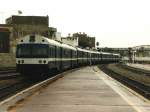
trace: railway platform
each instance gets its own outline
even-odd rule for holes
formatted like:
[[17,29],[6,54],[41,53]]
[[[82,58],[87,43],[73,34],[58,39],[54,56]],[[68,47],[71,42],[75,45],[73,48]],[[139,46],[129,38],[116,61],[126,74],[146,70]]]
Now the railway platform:
[[150,64],[138,64],[134,63],[136,64],[131,63],[127,63],[127,67],[128,66],[139,69],[143,70],[150,71]]
[[48,86],[37,92],[33,95],[24,99],[23,101],[17,103],[12,107],[14,108],[9,109],[8,112],[150,112],[150,103],[147,101],[145,101],[141,98],[134,94],[134,92],[126,87],[125,87],[118,82],[111,78],[101,71],[95,66],[91,66],[93,67],[84,67],[70,73],[59,79]]

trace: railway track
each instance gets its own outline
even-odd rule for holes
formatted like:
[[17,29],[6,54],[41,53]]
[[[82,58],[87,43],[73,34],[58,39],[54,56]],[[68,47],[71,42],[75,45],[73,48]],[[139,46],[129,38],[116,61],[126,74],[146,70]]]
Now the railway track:
[[149,80],[150,76],[148,75],[141,74],[144,72],[141,73],[141,71],[127,67],[125,65],[115,64],[110,64],[108,65],[100,65],[99,68],[107,74],[112,77],[124,84],[131,88],[146,98],[150,100],[150,82]]
[[16,73],[16,70],[14,69],[10,70],[0,70],[0,74],[4,74],[11,73]]
[[54,73],[50,75],[52,76],[43,76],[43,78],[40,78],[39,80],[39,78],[32,80],[32,77],[25,77],[22,75],[20,75],[20,74],[13,71],[14,72],[3,72],[3,74],[0,74],[0,102],[4,100],[13,95],[14,95],[19,92],[29,87],[33,86],[33,85],[43,81],[47,79],[48,78],[53,77],[57,74],[59,73]]
[[15,78],[20,77],[20,74],[16,72],[16,69],[14,68],[11,68],[7,69],[0,69],[0,80],[5,80]]
[[27,78],[23,77],[19,77],[17,78],[5,80],[2,80],[3,82],[0,81],[0,102],[16,94],[21,91],[34,85],[47,79],[45,78],[44,80],[44,78],[41,80],[37,79],[39,80],[31,80]]
[[0,68],[0,74],[9,73],[15,73],[16,72],[16,68],[14,67],[10,67],[6,68]]
[[5,69],[0,69],[0,101],[2,101],[7,98],[26,88],[36,83],[37,82],[39,81],[33,81],[29,80],[18,73],[17,73],[15,68],[11,68],[7,69],[3,68]]
[[150,76],[150,69],[149,71],[147,70],[142,69],[138,68],[135,68],[127,65],[121,64],[116,65],[119,66],[123,68],[127,69],[133,72],[137,72],[136,73],[148,76]]
[[40,81],[34,81],[26,79],[28,78],[22,77],[18,77],[11,79],[11,78],[3,80],[0,80],[0,101],[2,101],[11,96],[14,95],[22,90],[23,90],[39,82]]

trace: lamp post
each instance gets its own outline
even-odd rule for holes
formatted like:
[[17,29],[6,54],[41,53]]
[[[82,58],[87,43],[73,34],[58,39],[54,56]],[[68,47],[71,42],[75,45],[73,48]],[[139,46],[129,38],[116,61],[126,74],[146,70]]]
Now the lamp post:
[[99,42],[96,42],[97,50],[99,49]]

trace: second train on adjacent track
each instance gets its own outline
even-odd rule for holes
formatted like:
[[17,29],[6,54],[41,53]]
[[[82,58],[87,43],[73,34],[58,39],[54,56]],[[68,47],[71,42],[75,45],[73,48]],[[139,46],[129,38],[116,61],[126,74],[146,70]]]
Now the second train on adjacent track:
[[61,71],[69,69],[86,65],[91,65],[103,63],[107,63],[118,62],[120,59],[120,55],[111,53],[101,52],[83,49],[65,44],[62,43],[39,35],[28,35],[19,40],[19,41],[17,45],[16,54],[16,65],[17,71],[21,73],[22,74],[28,75],[39,76],[44,73],[54,72],[57,71]]

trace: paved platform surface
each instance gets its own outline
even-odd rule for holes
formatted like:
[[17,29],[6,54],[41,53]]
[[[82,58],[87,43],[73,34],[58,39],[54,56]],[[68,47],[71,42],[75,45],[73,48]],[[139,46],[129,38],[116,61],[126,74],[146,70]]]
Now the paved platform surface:
[[150,71],[150,64],[135,64],[129,63],[126,65],[136,68],[140,68],[141,69]]
[[[15,108],[10,109],[9,112],[150,112],[150,105],[144,103],[134,104],[130,99],[126,99],[128,96],[133,98],[133,94],[128,91],[128,95],[126,95],[126,93],[127,89],[120,90],[118,86],[119,84],[115,83],[115,81],[102,72],[96,67],[85,67],[78,70],[68,74],[51,84],[47,87],[36,93],[34,95],[27,98],[24,101],[20,102],[13,107]],[[137,102],[136,100],[134,99],[136,103]]]

